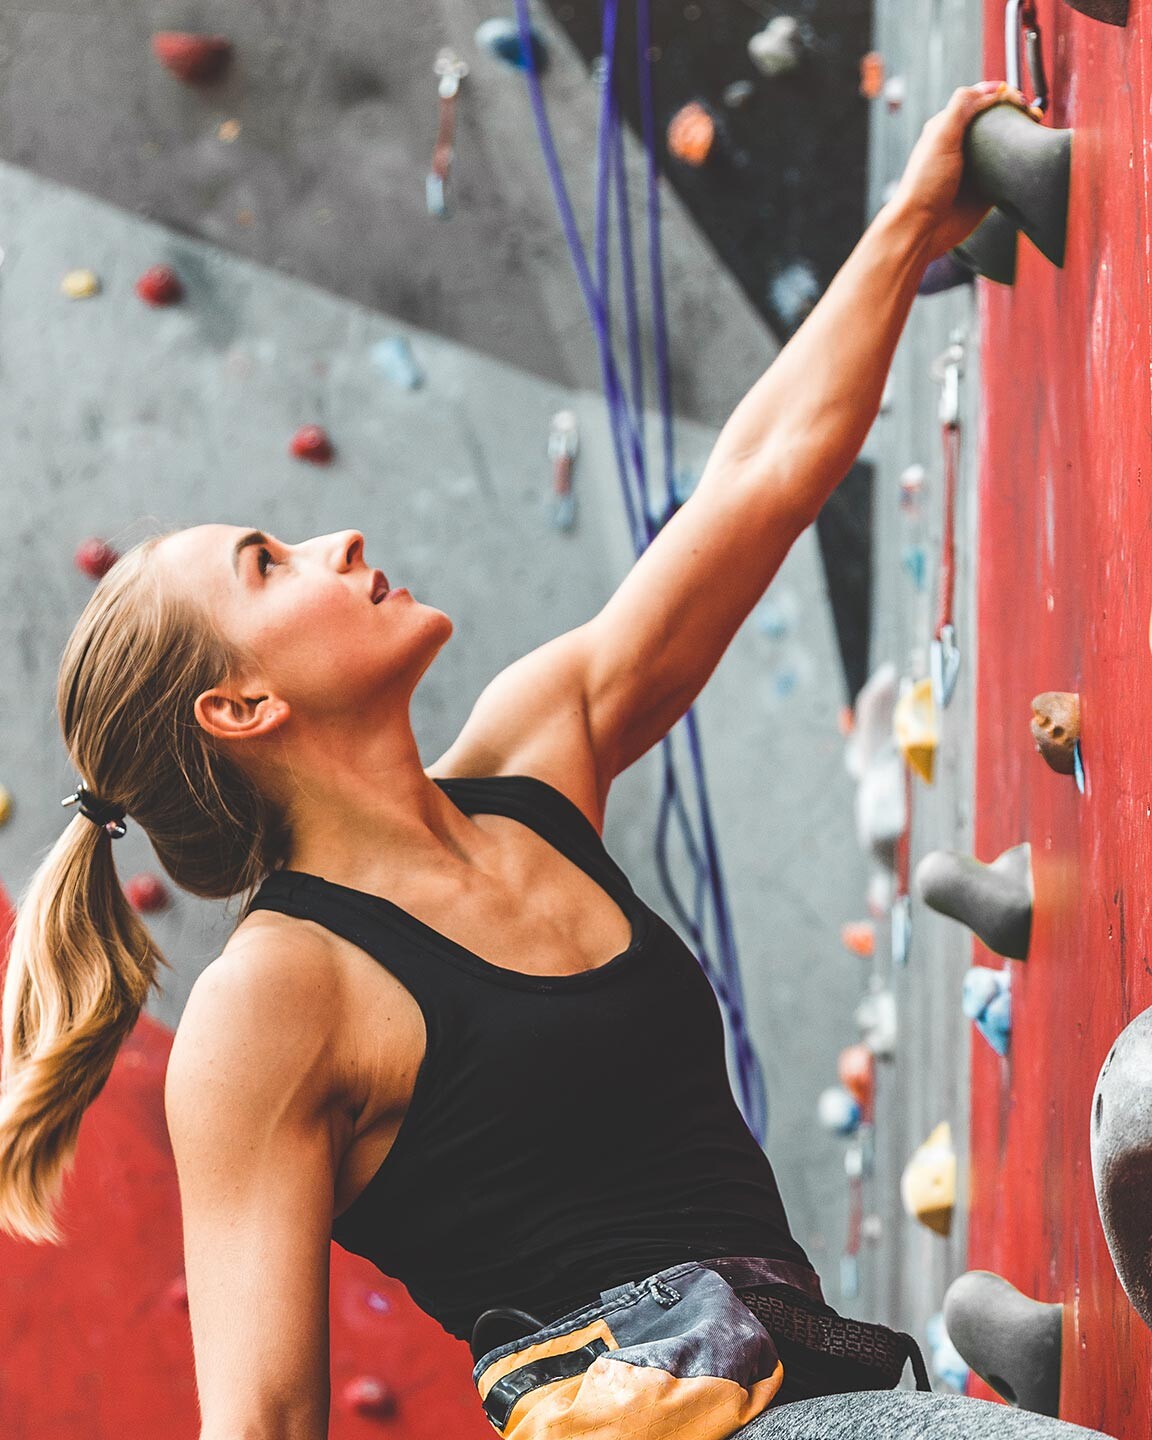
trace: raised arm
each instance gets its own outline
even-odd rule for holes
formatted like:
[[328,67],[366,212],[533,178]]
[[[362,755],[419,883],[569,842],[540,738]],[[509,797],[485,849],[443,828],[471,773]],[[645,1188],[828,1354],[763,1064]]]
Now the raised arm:
[[947,107],[926,123],[894,195],[876,216],[807,319],[733,412],[719,436],[696,490],[653,540],[597,616],[508,667],[486,688],[458,741],[437,765],[436,773],[494,773],[497,766],[526,769],[558,784],[600,824],[610,781],[664,736],[692,703],[796,540],[850,468],[875,418],[891,360],[926,264],[971,233],[990,207],[961,193],[964,133],[975,114],[1002,99],[1024,105],[1019,92],[997,93],[996,81],[956,90]]
[[323,967],[294,963],[298,957],[257,953],[252,948],[213,963],[194,985],[170,1055],[165,1088],[166,1113],[177,1166],[183,1221],[186,1277],[203,1440],[325,1440],[329,1430],[329,1256],[336,1160],[331,1130],[331,1060],[335,1038],[325,1017],[334,1012]]

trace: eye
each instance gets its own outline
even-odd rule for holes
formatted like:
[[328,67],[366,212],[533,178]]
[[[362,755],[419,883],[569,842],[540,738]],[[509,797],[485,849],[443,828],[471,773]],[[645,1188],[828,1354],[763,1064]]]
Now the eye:
[[275,562],[268,548],[264,546],[259,546],[257,554],[257,564],[260,575],[265,575],[270,564],[274,564]]

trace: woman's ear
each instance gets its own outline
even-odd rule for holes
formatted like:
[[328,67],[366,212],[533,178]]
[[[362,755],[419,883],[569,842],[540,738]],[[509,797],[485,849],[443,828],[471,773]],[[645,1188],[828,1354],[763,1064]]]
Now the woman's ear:
[[194,714],[201,727],[216,739],[227,741],[249,739],[269,734],[280,727],[290,716],[290,708],[287,702],[273,695],[244,696],[241,688],[233,689],[218,687],[200,694],[194,703]]

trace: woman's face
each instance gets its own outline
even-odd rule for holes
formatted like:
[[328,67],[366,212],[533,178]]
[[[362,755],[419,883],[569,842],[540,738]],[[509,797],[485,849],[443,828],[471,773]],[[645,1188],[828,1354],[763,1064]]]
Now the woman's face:
[[362,708],[387,696],[408,696],[453,629],[448,615],[420,602],[402,588],[393,588],[375,604],[372,597],[384,589],[384,576],[365,562],[363,534],[345,530],[291,545],[266,533],[213,523],[176,532],[159,542],[153,557],[185,595],[208,610],[223,636],[253,661],[241,682],[254,693],[273,693],[288,702],[294,713],[319,717]]

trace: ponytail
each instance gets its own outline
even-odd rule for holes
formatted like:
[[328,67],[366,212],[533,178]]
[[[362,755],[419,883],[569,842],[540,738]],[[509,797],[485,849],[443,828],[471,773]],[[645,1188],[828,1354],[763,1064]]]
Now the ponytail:
[[288,851],[286,815],[229,756],[222,753],[193,717],[195,698],[234,671],[239,659],[194,600],[171,595],[151,562],[160,535],[131,548],[100,581],[66,644],[57,685],[57,710],[70,761],[85,781],[86,801],[35,873],[20,901],[3,991],[0,1032],[0,1232],[58,1243],[62,1234],[51,1211],[75,1148],[82,1114],[105,1086],[119,1047],[134,1027],[165,960],[120,888],[107,831],[93,819],[125,814],[147,834],[161,867],[181,888],[204,898],[249,897]]
[[116,871],[109,835],[88,819],[77,814],[36,871],[19,903],[3,987],[0,1068],[0,1230],[18,1238],[58,1243],[64,1238],[52,1210],[76,1147],[81,1117],[106,1084],[120,1045],[134,1027],[164,959],[124,895]]

